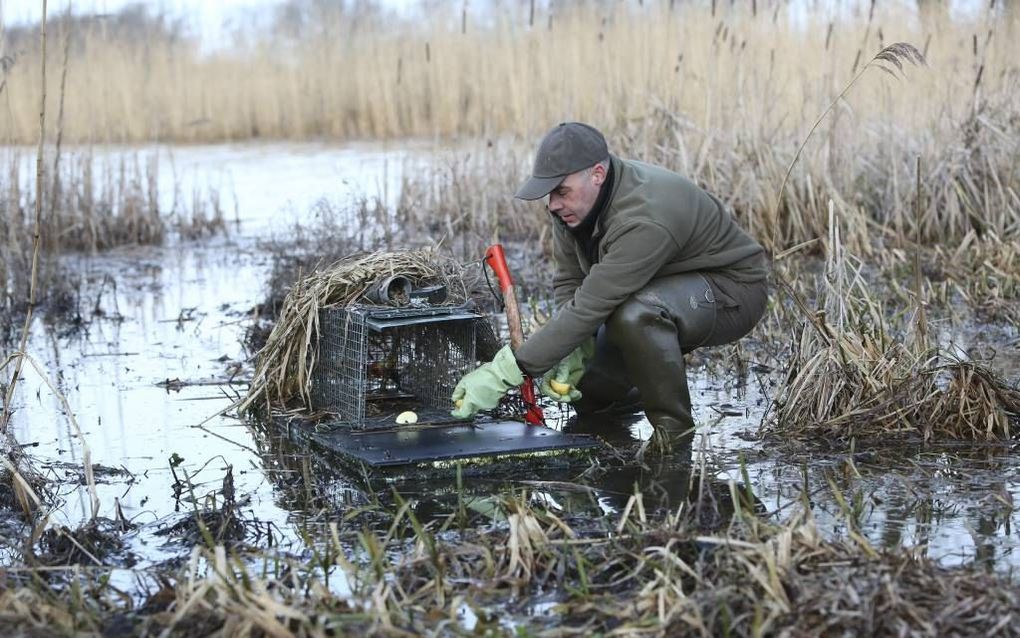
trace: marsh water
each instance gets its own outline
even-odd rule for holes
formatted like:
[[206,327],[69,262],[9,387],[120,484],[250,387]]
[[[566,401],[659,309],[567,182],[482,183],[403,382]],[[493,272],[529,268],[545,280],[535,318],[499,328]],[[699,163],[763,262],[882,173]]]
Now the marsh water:
[[[225,198],[237,201],[230,234],[199,243],[174,241],[168,246],[123,248],[96,256],[70,255],[63,262],[74,280],[80,321],[35,322],[28,351],[49,379],[27,369],[13,421],[13,434],[59,488],[61,505],[50,521],[72,527],[89,518],[92,506],[83,476],[83,437],[95,465],[100,517],[128,519],[139,526],[126,536],[135,564],[116,571],[116,578],[129,588],[135,571],[157,569],[187,553],[189,547],[164,531],[223,497],[228,474],[241,509],[263,534],[258,542],[301,554],[305,526],[334,520],[378,490],[325,459],[290,445],[276,431],[248,425],[223,412],[245,391],[252,363],[242,340],[253,308],[263,300],[274,257],[264,240],[283,240],[320,197],[342,202],[364,197],[393,197],[402,169],[425,158],[425,151],[367,146],[243,146],[174,148],[171,155],[178,183],[215,179]],[[841,536],[853,524],[877,547],[905,547],[947,566],[974,562],[1009,575],[1020,562],[1015,501],[1020,498],[1020,464],[1007,446],[899,448],[819,455],[757,440],[779,370],[755,361],[754,347],[742,350],[743,366],[728,364],[734,357],[694,358],[689,375],[699,428],[692,459],[652,468],[628,461],[593,472],[587,463],[530,474],[527,481],[494,471],[471,481],[467,489],[478,504],[499,491],[526,489],[551,506],[594,521],[622,507],[634,487],[682,499],[693,467],[706,467],[714,489],[726,494],[731,482],[751,491],[766,511],[780,519],[806,497],[824,532]],[[946,328],[946,337],[962,348],[997,354],[991,365],[1013,382],[1020,374],[1015,329],[983,327],[973,322]],[[449,512],[450,481],[390,481],[389,485],[439,517]],[[626,457],[651,430],[641,417],[606,426],[618,433],[616,458]],[[63,393],[78,426],[71,422],[50,383]]]

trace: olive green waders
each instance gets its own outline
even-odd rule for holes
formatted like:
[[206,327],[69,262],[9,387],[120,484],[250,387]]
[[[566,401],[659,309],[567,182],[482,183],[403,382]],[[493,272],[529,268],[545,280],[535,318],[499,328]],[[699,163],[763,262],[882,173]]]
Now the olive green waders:
[[718,272],[679,274],[656,279],[631,296],[612,313],[597,334],[595,354],[577,385],[583,396],[574,404],[580,414],[595,411],[638,400],[663,447],[690,444],[695,424],[691,414],[691,401],[683,354],[699,347],[721,345],[735,341],[752,330],[764,313],[767,301],[767,284],[764,280],[753,283],[739,283]]

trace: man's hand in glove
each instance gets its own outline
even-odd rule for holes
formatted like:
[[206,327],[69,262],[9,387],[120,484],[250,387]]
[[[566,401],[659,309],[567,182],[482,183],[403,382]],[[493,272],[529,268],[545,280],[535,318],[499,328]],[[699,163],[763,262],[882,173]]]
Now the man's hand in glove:
[[455,418],[468,419],[481,410],[489,410],[495,408],[508,390],[523,383],[523,375],[509,346],[504,346],[495,356],[491,362],[483,364],[463,377],[458,383],[451,396],[456,407],[451,413]]
[[558,402],[571,402],[581,398],[581,392],[576,389],[577,385],[584,373],[586,364],[594,356],[595,342],[593,337],[584,342],[568,355],[558,364],[544,375],[540,385],[540,389],[544,395]]

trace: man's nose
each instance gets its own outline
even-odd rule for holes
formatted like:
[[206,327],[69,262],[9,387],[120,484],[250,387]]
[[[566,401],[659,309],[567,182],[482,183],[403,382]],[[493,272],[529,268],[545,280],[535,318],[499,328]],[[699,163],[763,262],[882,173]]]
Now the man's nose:
[[554,213],[558,211],[562,206],[559,198],[554,194],[549,194],[549,201],[547,207],[549,211]]

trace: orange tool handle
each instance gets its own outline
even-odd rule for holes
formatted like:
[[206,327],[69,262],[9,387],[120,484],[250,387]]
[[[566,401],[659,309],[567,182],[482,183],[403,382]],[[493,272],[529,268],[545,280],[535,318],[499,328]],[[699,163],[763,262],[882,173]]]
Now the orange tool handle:
[[513,286],[513,281],[505,257],[505,253],[501,244],[495,244],[488,247],[486,251],[485,261],[495,273],[500,286],[501,292],[505,292],[509,288]]
[[[515,294],[513,281],[506,261],[503,247],[499,244],[495,244],[488,247],[485,256],[485,262],[493,270],[496,275],[503,298],[510,336],[511,348],[516,351],[524,341],[521,317]],[[530,376],[525,375],[521,390],[526,408],[525,419],[527,423],[534,425],[544,425],[544,419],[542,411],[536,401],[534,382]]]

